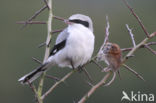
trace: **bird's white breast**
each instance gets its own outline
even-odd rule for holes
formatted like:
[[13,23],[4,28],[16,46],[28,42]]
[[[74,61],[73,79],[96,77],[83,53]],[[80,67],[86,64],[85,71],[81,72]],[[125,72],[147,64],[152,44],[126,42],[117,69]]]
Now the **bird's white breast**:
[[77,67],[82,65],[86,63],[91,57],[93,53],[94,47],[94,36],[92,32],[87,28],[79,24],[76,24],[68,26],[67,31],[69,33],[66,44],[65,48],[63,50],[56,54],[57,58],[58,59],[55,59],[56,62],[59,66],[66,67],[66,66],[71,67],[71,63],[70,60],[72,60],[74,67],[77,68]]

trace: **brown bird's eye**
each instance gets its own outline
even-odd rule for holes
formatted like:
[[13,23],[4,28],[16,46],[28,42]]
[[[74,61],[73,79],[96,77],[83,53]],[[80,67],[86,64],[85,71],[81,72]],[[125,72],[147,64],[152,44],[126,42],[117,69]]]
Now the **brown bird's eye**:
[[110,48],[114,51],[116,51],[118,49],[114,46],[113,46]]
[[110,47],[113,49],[115,49],[115,46]]

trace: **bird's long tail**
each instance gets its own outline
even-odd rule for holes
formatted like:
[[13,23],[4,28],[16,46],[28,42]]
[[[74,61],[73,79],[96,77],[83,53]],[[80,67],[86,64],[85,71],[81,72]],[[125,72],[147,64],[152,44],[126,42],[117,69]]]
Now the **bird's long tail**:
[[39,77],[43,72],[47,70],[49,63],[45,63],[43,64],[42,64],[34,70],[31,72],[25,75],[18,80],[20,82],[22,83],[20,84],[26,84],[31,83]]

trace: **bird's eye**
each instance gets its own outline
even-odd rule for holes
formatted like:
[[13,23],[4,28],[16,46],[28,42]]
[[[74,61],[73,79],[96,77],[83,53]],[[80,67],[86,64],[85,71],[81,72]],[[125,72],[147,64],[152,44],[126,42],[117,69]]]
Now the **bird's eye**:
[[114,46],[112,46],[111,49],[115,51],[117,48]]

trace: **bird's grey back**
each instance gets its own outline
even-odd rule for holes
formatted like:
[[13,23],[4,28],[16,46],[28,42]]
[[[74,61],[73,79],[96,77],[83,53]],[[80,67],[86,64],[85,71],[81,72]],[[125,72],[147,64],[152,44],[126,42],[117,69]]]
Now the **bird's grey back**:
[[69,34],[67,30],[67,28],[65,29],[57,36],[56,43],[54,44],[57,44],[67,39],[67,38]]

